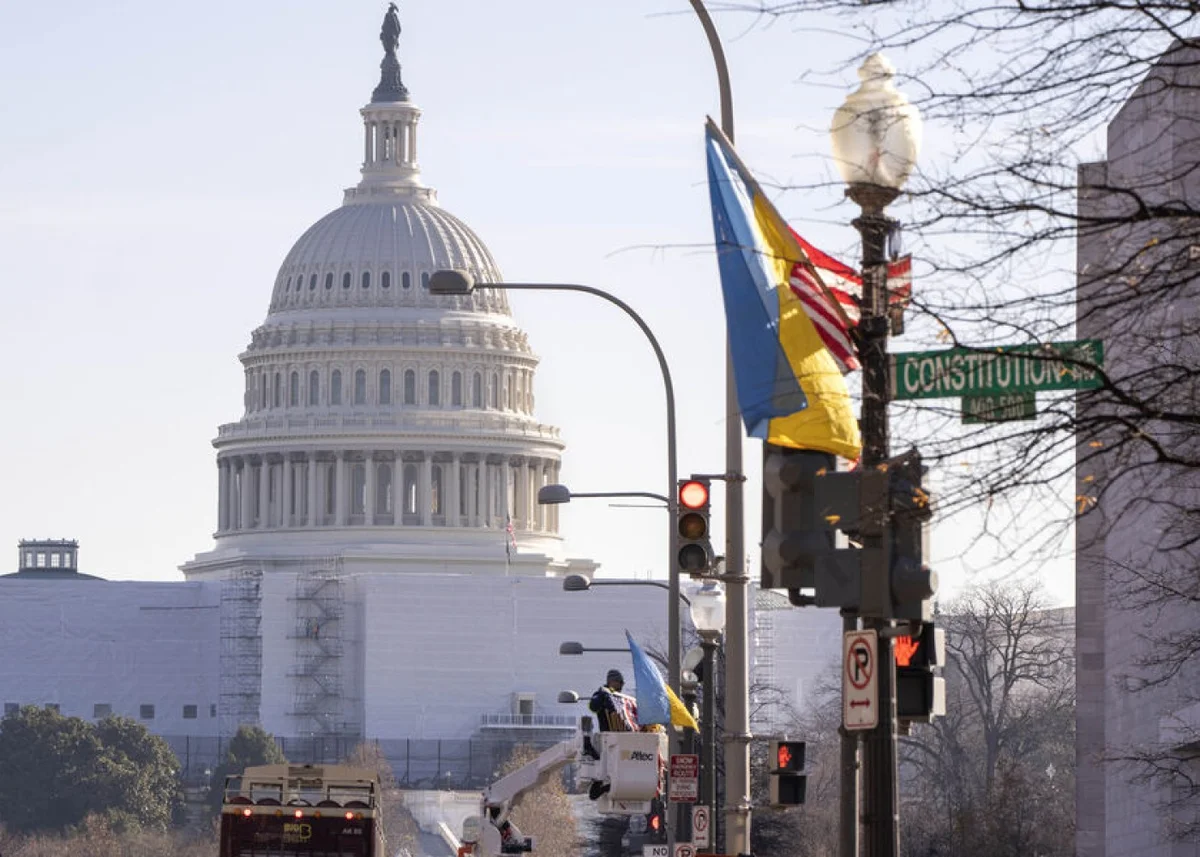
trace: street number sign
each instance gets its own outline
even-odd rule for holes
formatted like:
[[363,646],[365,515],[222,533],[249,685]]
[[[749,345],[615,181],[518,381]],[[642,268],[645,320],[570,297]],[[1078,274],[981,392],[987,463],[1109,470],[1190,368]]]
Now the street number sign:
[[710,840],[710,823],[709,810],[707,806],[700,805],[693,808],[692,813],[692,845],[698,849],[708,847]]
[[1029,392],[1003,395],[971,396],[962,398],[962,423],[967,424],[979,424],[1036,419],[1036,393]]
[[877,633],[874,629],[845,632],[843,650],[843,727],[848,730],[865,730],[875,728],[878,724],[878,667],[877,660],[878,646]]
[[694,803],[698,801],[699,793],[699,756],[695,754],[672,754],[670,758],[670,773],[668,795],[669,802],[680,803]]
[[1103,366],[1103,342],[1094,339],[1038,345],[997,347],[986,349],[953,348],[939,351],[892,353],[891,362],[893,398],[897,400],[948,397],[991,396],[1044,391],[1097,388],[1103,384],[1095,369]]

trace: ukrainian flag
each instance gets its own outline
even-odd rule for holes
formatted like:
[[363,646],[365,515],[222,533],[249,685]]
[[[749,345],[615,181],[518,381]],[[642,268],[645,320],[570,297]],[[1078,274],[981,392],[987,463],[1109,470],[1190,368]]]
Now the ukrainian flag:
[[739,404],[748,435],[782,446],[825,451],[853,460],[861,455],[861,439],[844,377],[790,285],[792,268],[807,258],[790,229],[737,156],[730,142],[709,118],[706,128],[707,163],[717,252]]
[[697,722],[678,697],[664,681],[661,674],[626,629],[636,686],[635,696],[637,707],[638,725],[643,726],[655,724],[680,726],[698,730]]

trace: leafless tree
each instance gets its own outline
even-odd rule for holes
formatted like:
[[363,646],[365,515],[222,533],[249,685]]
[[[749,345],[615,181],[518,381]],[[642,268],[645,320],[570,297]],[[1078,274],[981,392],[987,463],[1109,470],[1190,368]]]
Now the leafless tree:
[[384,829],[389,852],[396,853],[419,853],[419,828],[415,820],[404,804],[403,791],[399,788],[392,766],[376,741],[366,741],[355,746],[345,761],[349,765],[368,769],[376,773],[380,781]]
[[[536,849],[539,853],[559,855],[563,857],[577,857],[580,851],[580,836],[567,792],[560,777],[551,775],[543,784],[519,797],[514,803],[510,819],[525,835],[534,838]],[[501,775],[506,775],[536,758],[539,751],[527,746],[517,746],[502,768]]]
[[1045,610],[1037,585],[1024,582],[988,583],[965,592],[939,617],[947,632],[947,713],[929,725],[919,726],[903,742],[905,852],[912,855],[973,853],[985,857],[1032,854],[1072,854],[1074,673],[1071,643],[1073,621],[1061,610]]
[[[1128,638],[1092,667],[1127,692],[1144,694],[1139,705],[1179,724],[1152,736],[1108,738],[1107,756],[1127,762],[1128,776],[1160,781],[1173,833],[1200,839],[1199,703],[1192,690],[1200,681],[1200,441],[1200,44],[1195,0],[1001,0],[989,3],[955,0],[727,0],[715,8],[765,26],[797,26],[799,40],[820,30],[824,47],[842,40],[840,58],[825,68],[797,68],[805,83],[845,86],[849,71],[875,50],[887,53],[901,69],[896,82],[921,108],[932,149],[911,181],[901,211],[916,261],[916,284],[903,351],[944,345],[979,349],[1099,337],[1106,346],[1099,390],[1039,395],[1037,421],[961,427],[956,400],[898,403],[893,409],[895,441],[916,443],[939,475],[941,512],[972,508],[982,521],[973,548],[990,545],[996,557],[1029,567],[1076,550],[1078,573],[1102,610],[1128,613],[1112,620]],[[801,187],[778,188],[782,207],[838,184],[826,168]]]

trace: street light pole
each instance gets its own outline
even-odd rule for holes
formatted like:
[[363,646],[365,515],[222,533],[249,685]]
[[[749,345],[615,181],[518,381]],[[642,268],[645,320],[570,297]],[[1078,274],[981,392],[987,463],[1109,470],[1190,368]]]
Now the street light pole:
[[[725,573],[722,578],[727,584],[727,631],[725,639],[726,686],[725,693],[725,814],[726,850],[736,854],[749,854],[751,850],[750,742],[749,703],[749,641],[744,516],[743,438],[731,351],[726,341],[725,425],[726,474],[726,534]],[[735,139],[730,78],[721,40],[703,0],[689,0],[705,32],[713,57],[718,80],[722,131],[732,145]]]
[[[860,352],[863,369],[862,388],[862,424],[863,446],[862,465],[866,470],[885,462],[888,456],[889,434],[887,409],[890,398],[887,350],[888,327],[886,274],[887,270],[886,240],[896,223],[883,213],[885,206],[899,195],[898,189],[863,184],[850,186],[846,195],[860,205],[863,214],[852,223],[862,236],[863,257],[862,262],[863,294],[860,325]],[[871,619],[866,624],[878,631],[877,663],[879,720],[877,728],[867,733],[864,740],[866,857],[898,857],[898,813],[895,666],[888,620]],[[878,553],[883,547],[881,535],[864,536],[863,549]],[[883,604],[890,602],[890,592],[881,594]],[[886,587],[888,575],[884,573],[882,582]]]
[[[677,559],[678,539],[676,524],[677,501],[676,418],[674,390],[668,364],[659,342],[641,316],[626,303],[611,293],[586,285],[562,283],[477,283],[467,271],[436,271],[430,279],[429,287],[431,294],[466,295],[474,289],[577,292],[595,296],[615,305],[634,321],[647,339],[657,359],[664,383],[667,427],[667,476],[668,540],[668,684],[677,695],[681,692],[681,650],[680,583]],[[673,852],[678,832],[673,825],[668,825],[669,843]],[[678,751],[679,738],[671,731],[671,751]]]
[[[919,113],[893,85],[894,67],[878,53],[868,57],[859,70],[861,85],[836,112],[831,132],[837,166],[848,186],[846,195],[861,207],[861,215],[852,223],[862,236],[862,282],[861,316],[857,332],[859,352],[863,368],[861,425],[863,440],[862,466],[865,471],[885,463],[889,453],[888,404],[891,397],[887,342],[889,331],[887,275],[887,240],[898,224],[883,212],[897,196],[914,167],[922,136]],[[878,726],[864,735],[864,791],[865,857],[899,857],[899,827],[896,716],[896,676],[893,649],[893,621],[887,618],[891,606],[890,569],[885,566],[863,583],[877,589],[864,599],[883,611],[867,617],[865,625],[877,631]],[[864,527],[863,551],[883,556],[885,526]],[[887,510],[876,510],[875,515],[887,516]]]

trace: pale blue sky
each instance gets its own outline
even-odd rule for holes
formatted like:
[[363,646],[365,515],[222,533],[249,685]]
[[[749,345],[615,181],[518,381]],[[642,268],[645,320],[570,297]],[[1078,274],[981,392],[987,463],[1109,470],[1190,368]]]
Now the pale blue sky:
[[[0,42],[0,74],[7,83],[0,110],[0,351],[10,369],[0,380],[7,415],[0,436],[11,451],[0,509],[0,552],[24,537],[78,537],[83,570],[123,579],[180,579],[176,566],[210,546],[216,508],[213,438],[218,425],[241,416],[242,373],[236,357],[264,317],[275,272],[293,241],[357,182],[361,146],[359,113],[377,79],[383,2],[286,0],[184,4],[109,1],[10,4]],[[682,472],[723,470],[723,329],[703,158],[703,117],[719,110],[709,47],[685,0],[566,3],[556,0],[402,2],[401,63],[413,101],[423,109],[419,156],[425,181],[439,190],[441,204],[477,230],[510,280],[575,281],[609,289],[635,306],[659,335],[676,378]],[[652,355],[634,326],[614,309],[576,295],[515,295],[514,310],[542,361],[535,388],[538,416],[561,427],[568,445],[562,477],[576,491],[665,490],[663,396]],[[834,65],[820,19],[758,27],[748,17],[720,15],[734,85],[739,151],[764,182],[786,184],[832,176],[826,130],[834,108],[856,83],[851,71],[834,87],[800,79],[807,68]],[[595,500],[563,509],[570,555],[594,557],[609,575],[663,575],[666,526],[660,511],[614,508]],[[858,238],[848,223],[855,212],[834,187],[822,193],[782,195],[780,208],[812,241],[853,261]],[[758,542],[758,443],[750,443],[747,543]],[[935,555],[957,553],[963,545],[961,527],[934,530]],[[1057,601],[1071,596],[1070,565],[1058,565],[1048,582]],[[956,560],[938,569],[950,588],[966,578]]]

